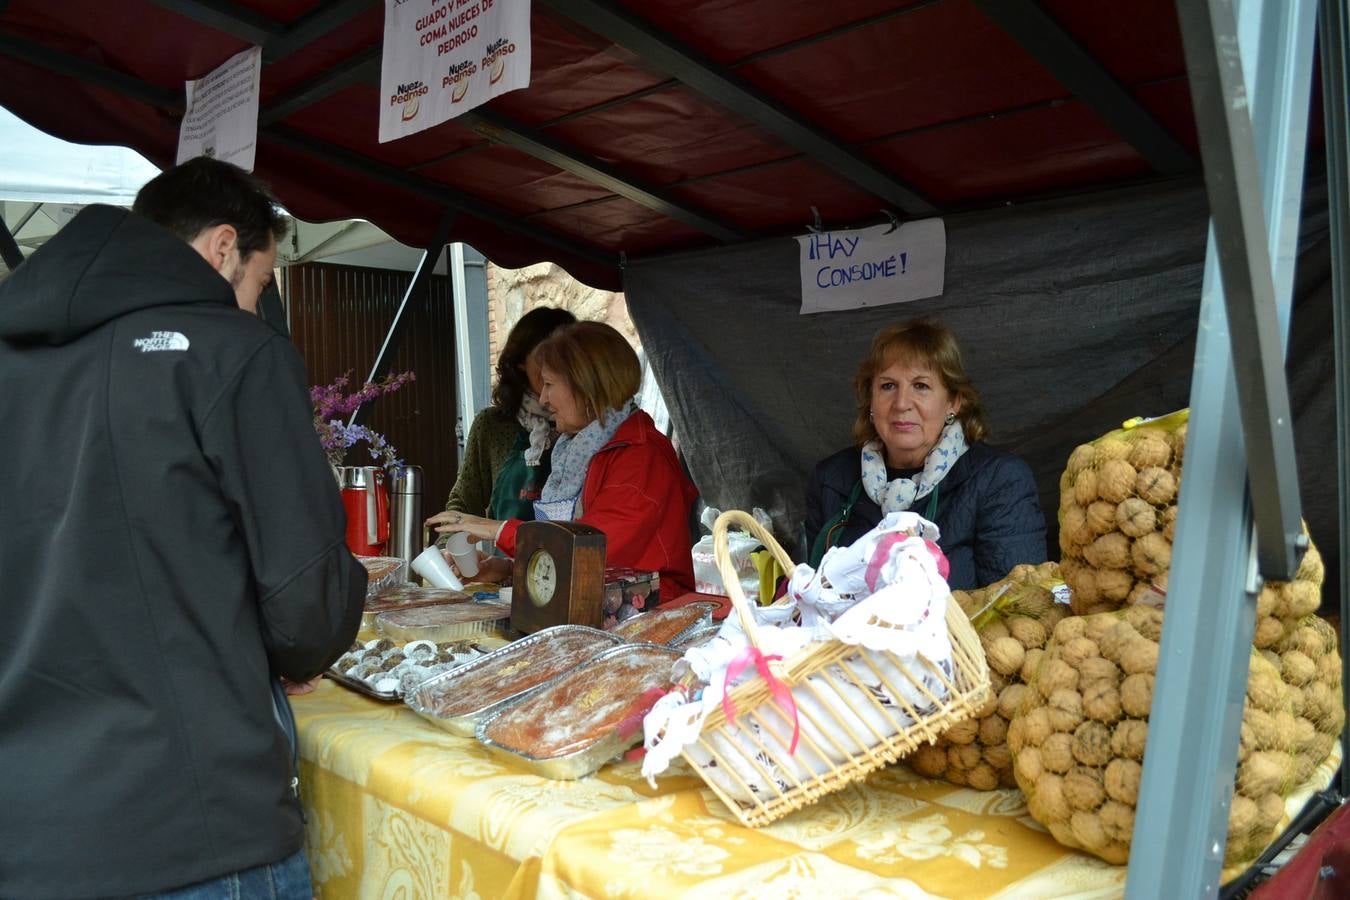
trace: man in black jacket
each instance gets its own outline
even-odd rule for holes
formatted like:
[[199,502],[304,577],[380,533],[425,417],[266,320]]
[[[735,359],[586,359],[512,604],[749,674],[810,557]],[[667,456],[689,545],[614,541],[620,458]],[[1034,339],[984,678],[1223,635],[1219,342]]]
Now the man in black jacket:
[[277,678],[299,681],[316,676],[349,645],[359,625],[366,573],[345,548],[343,508],[312,426],[302,361],[293,346],[252,314],[286,225],[266,191],[249,175],[225,163],[199,158],[158,176],[142,189],[132,213],[106,206],[89,206],[0,285],[0,427],[7,465],[0,509],[0,897],[76,897],[154,893],[216,879],[248,897],[250,883],[290,884],[293,896],[311,896],[285,703],[273,704]]

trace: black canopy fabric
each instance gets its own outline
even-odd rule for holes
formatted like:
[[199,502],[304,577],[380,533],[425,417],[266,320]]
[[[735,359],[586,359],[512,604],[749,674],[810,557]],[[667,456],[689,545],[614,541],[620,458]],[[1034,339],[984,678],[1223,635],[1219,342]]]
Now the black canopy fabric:
[[[1058,478],[1072,449],[1136,416],[1158,416],[1186,406],[1189,401],[1208,217],[1203,186],[1178,181],[1149,191],[1116,192],[948,219],[947,288],[939,298],[845,312],[801,316],[797,242],[780,240],[629,265],[624,276],[629,308],[662,385],[679,445],[706,503],[721,508],[763,507],[774,513],[776,530],[795,541],[802,517],[803,485],[814,463],[848,444],[854,415],[851,380],[873,334],[883,326],[912,317],[935,317],[951,327],[961,340],[967,368],[989,411],[993,444],[1023,456],[1035,470],[1049,527],[1051,558],[1057,558]],[[1331,571],[1337,558],[1333,397],[1326,197],[1320,180],[1307,188],[1289,365],[1305,516]]]

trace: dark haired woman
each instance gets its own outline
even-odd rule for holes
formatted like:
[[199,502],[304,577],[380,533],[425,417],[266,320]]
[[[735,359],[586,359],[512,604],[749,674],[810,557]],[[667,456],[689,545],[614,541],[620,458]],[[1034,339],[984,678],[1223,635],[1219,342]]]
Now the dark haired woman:
[[516,517],[533,518],[533,504],[549,474],[548,452],[557,433],[546,410],[539,403],[538,371],[530,372],[527,361],[534,348],[560,327],[577,321],[569,311],[552,307],[538,307],[525,314],[512,328],[498,357],[491,404],[476,416],[470,428],[458,476],[447,501],[445,510],[500,519]]
[[857,417],[853,430],[855,445],[827,458],[816,466],[807,489],[806,533],[812,565],[817,565],[828,547],[849,544],[874,527],[888,512],[912,509],[939,527],[939,545],[950,561],[949,585],[955,589],[970,589],[995,582],[1019,563],[1040,563],[1046,559],[1045,524],[1031,470],[1023,460],[982,443],[988,431],[979,395],[966,375],[956,337],[947,327],[929,321],[912,321],[879,331],[854,380]]

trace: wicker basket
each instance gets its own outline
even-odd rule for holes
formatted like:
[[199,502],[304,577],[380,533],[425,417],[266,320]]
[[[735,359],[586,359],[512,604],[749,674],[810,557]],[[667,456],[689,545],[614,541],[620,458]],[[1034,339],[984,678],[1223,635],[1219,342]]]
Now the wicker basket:
[[[947,696],[940,700],[902,665],[898,656],[836,641],[813,644],[789,658],[768,663],[771,672],[791,690],[802,727],[796,757],[789,755],[791,725],[773,700],[766,680],[757,676],[733,688],[728,695],[735,709],[735,724],[729,724],[720,706],[708,715],[697,742],[686,747],[682,755],[743,824],[752,827],[767,824],[853,782],[934,739],[950,726],[973,715],[990,697],[990,679],[983,649],[968,619],[955,602],[946,603],[946,621],[952,648],[951,677],[920,655],[918,662],[946,687]],[[722,573],[734,572],[726,540],[729,525],[752,532],[790,573],[795,566],[775,539],[749,515],[732,509],[719,516],[713,530],[715,559]],[[752,610],[735,577],[726,577],[727,590],[751,645],[758,649]],[[909,703],[882,672],[882,667],[894,677],[896,670],[931,703],[921,711]],[[856,677],[859,670],[872,672],[899,706],[884,704]]]

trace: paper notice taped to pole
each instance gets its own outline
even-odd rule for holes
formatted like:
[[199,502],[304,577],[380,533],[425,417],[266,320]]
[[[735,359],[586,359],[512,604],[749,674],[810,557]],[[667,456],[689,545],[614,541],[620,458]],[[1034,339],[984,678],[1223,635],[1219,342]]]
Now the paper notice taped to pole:
[[941,295],[944,289],[945,273],[945,224],[940,217],[909,222],[897,227],[886,225],[864,229],[813,233],[799,237],[802,314],[852,309],[911,301]]
[[433,127],[504,93],[529,86],[531,62],[530,0],[385,0],[385,20],[381,76],[379,141],[383,143]]
[[181,125],[176,164],[200,156],[206,156],[234,164],[250,172],[255,164],[261,66],[261,48],[255,46],[237,54],[202,78],[186,82],[186,109]]

